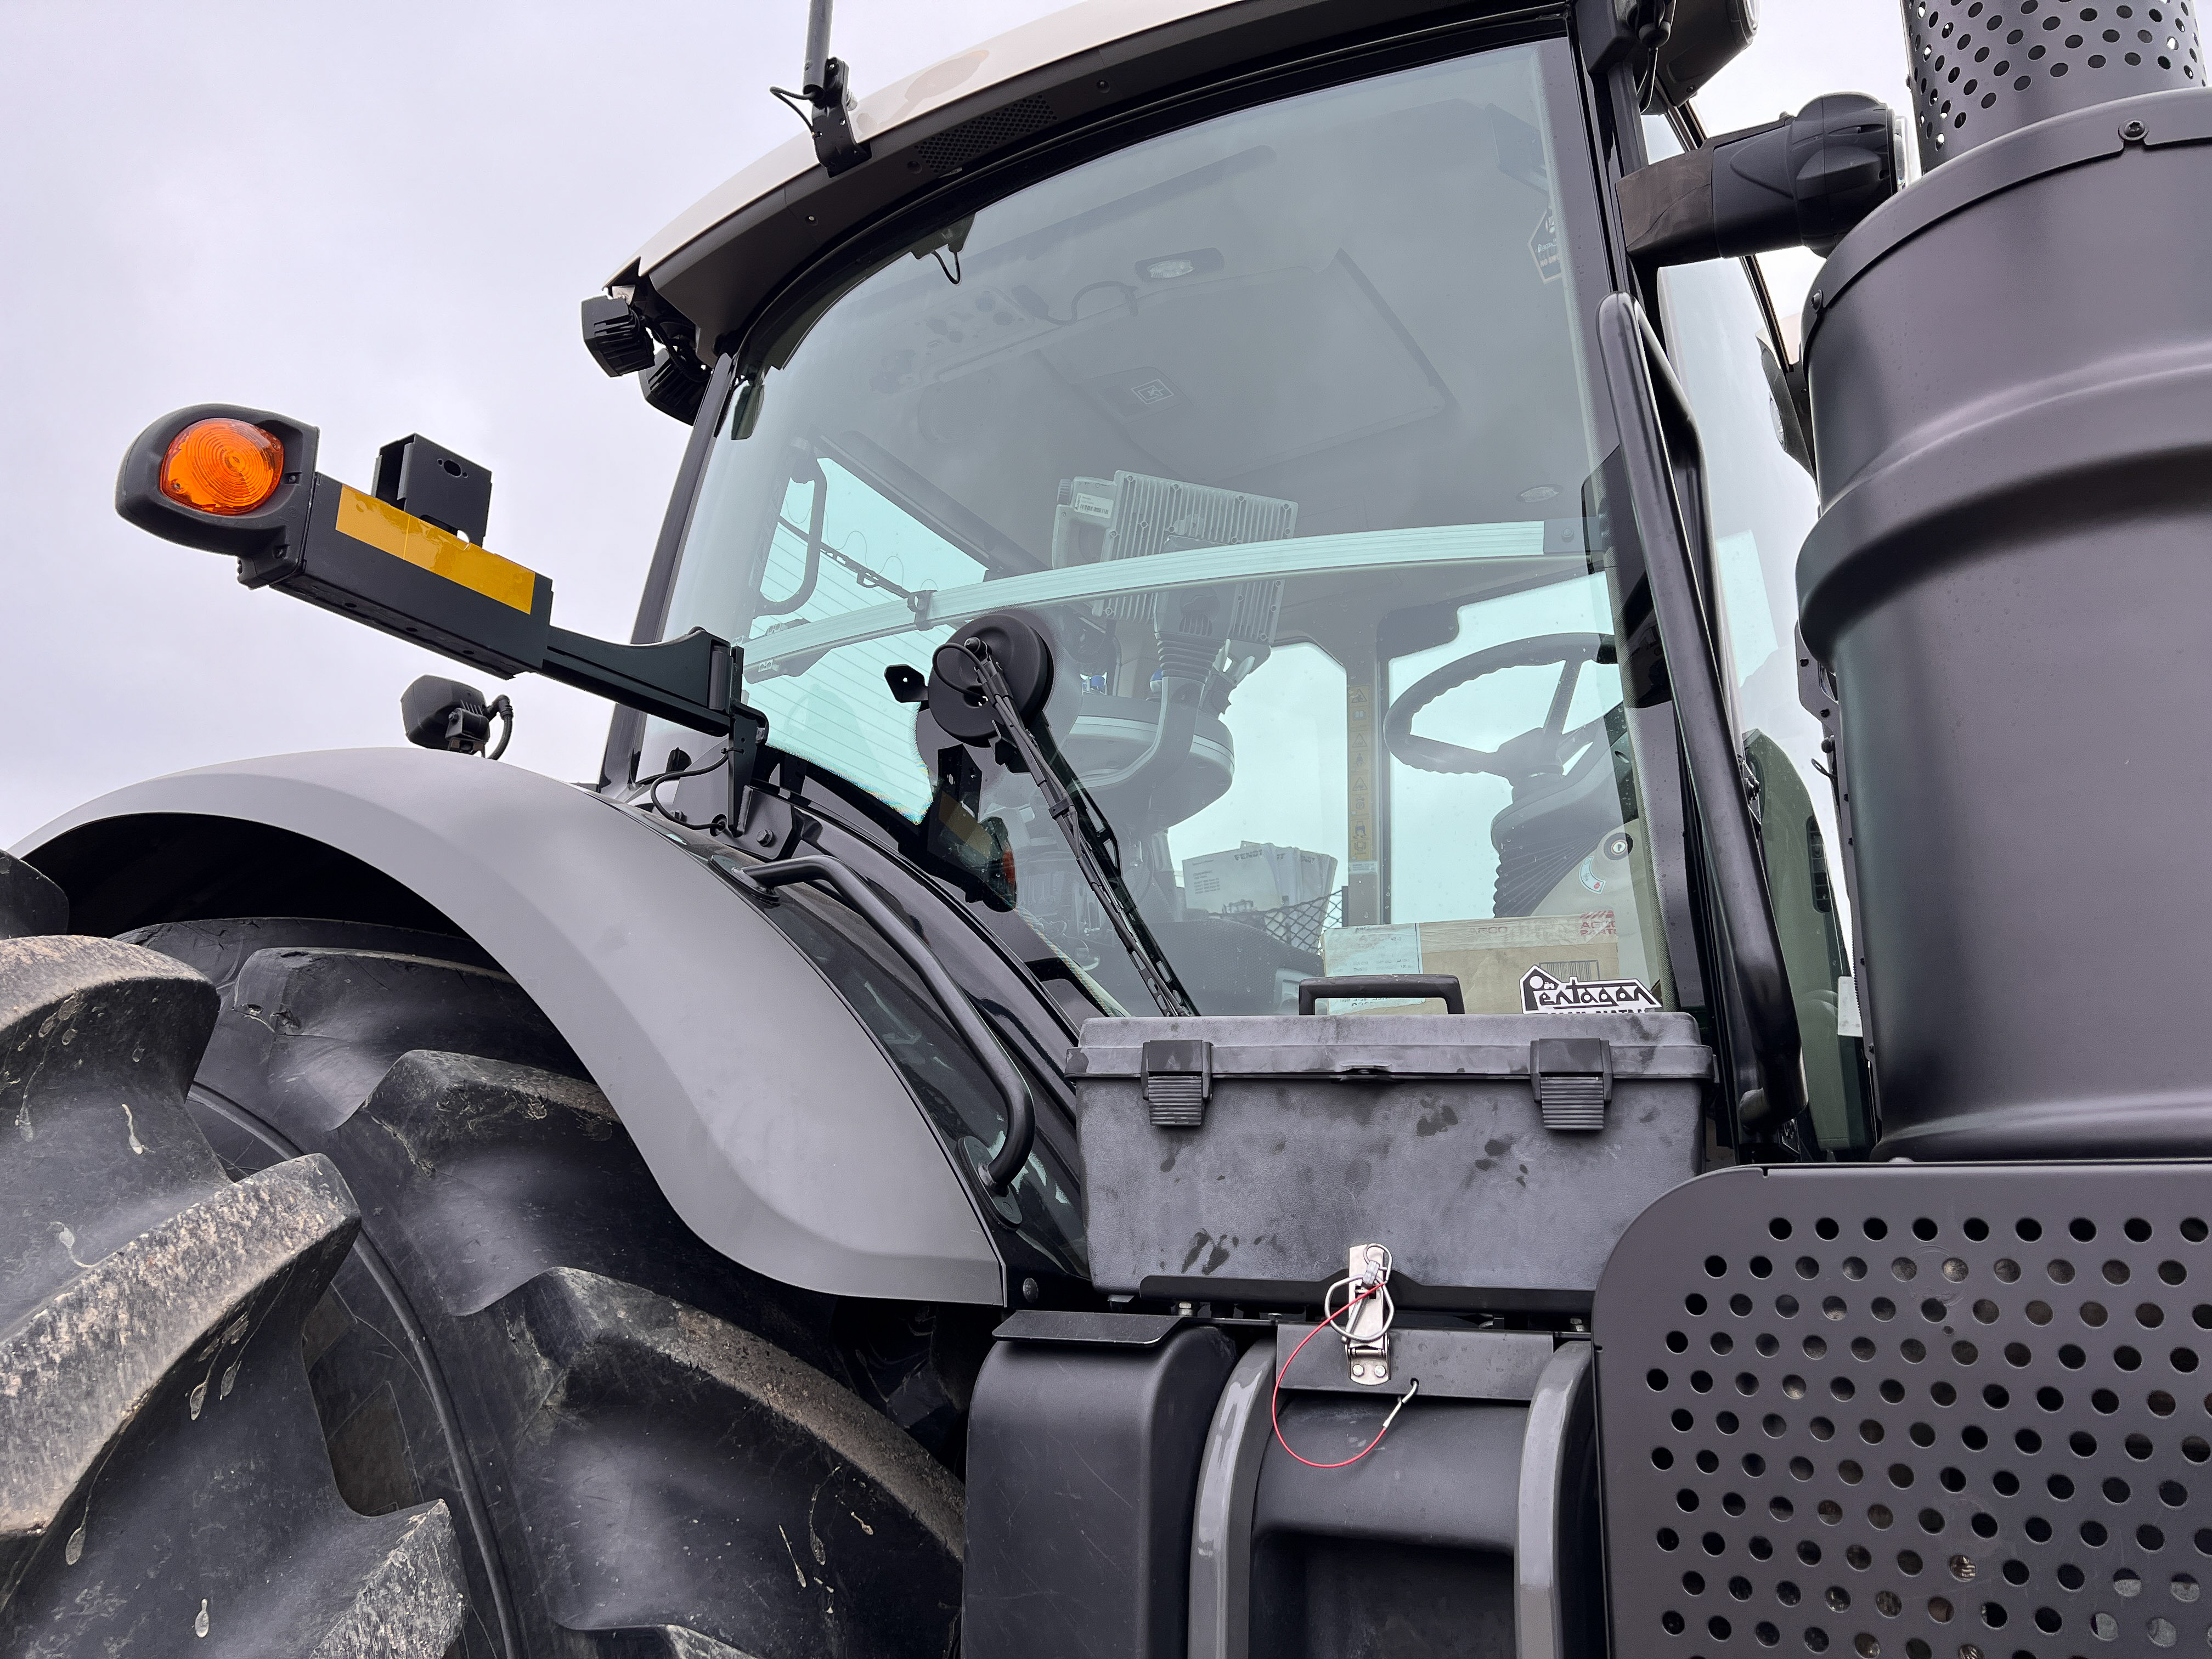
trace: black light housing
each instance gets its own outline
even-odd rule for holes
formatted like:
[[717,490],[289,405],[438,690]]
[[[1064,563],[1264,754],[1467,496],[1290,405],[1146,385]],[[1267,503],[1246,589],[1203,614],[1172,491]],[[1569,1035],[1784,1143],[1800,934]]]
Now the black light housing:
[[663,348],[657,353],[653,366],[640,382],[646,402],[656,410],[688,423],[695,419],[709,377],[707,370],[687,355]]
[[1654,50],[1652,89],[1668,104],[1679,106],[1696,94],[1711,78],[1751,45],[1758,27],[1758,0],[1675,0],[1664,40]]
[[580,306],[583,341],[596,362],[609,377],[618,377],[647,369],[653,363],[657,345],[643,317],[627,301],[605,294],[586,298]]
[[[305,540],[319,435],[318,429],[271,411],[239,405],[205,404],[175,410],[146,428],[128,448],[117,482],[116,508],[120,516],[138,527],[175,544],[240,558],[242,580],[248,564],[282,557]],[[267,500],[249,513],[216,517],[170,497],[161,487],[161,464],[173,438],[194,422],[210,418],[239,420],[272,434],[283,446],[283,472],[278,486]]]
[[1701,149],[1644,167],[1622,179],[1619,200],[1631,256],[1658,266],[1802,246],[1825,256],[1849,230],[1901,188],[1906,174],[1903,123],[1887,106],[1861,94],[1837,94],[1817,99],[1797,114],[1763,126],[1713,137]]
[[[513,734],[514,714],[512,701],[503,695],[487,701],[478,690],[465,683],[437,676],[422,676],[409,685],[400,699],[403,729],[409,742],[423,748],[500,758]],[[490,744],[491,721],[495,715],[506,722],[495,748]]]

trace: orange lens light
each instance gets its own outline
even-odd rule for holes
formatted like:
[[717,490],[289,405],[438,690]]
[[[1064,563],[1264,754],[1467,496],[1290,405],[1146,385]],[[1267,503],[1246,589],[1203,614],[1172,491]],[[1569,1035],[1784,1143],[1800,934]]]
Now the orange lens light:
[[198,511],[226,517],[251,513],[269,501],[283,479],[284,453],[281,441],[270,432],[236,418],[217,417],[198,421],[178,434],[168,447],[161,471],[161,488],[166,495]]

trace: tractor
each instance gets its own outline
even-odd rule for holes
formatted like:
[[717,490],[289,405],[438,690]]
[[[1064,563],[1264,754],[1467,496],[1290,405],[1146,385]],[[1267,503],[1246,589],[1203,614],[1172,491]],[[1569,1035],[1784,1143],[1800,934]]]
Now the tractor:
[[[2205,819],[2212,602],[2212,112],[2195,0],[1906,0],[1907,98],[1839,92],[1755,129],[1706,133],[1693,97],[1753,38],[1753,0],[1092,0],[860,97],[816,0],[792,138],[664,228],[581,306],[587,351],[690,431],[629,641],[560,627],[550,580],[493,526],[489,469],[417,433],[380,451],[365,489],[328,474],[309,420],[228,403],[164,416],[124,456],[115,507],[131,525],[453,662],[402,696],[405,746],[247,759],[138,783],[76,808],[0,858],[0,1638],[9,1654],[651,1659],[1635,1659],[1784,1653],[1926,1659],[2204,1650],[2212,1615],[2212,895],[2179,879]],[[501,762],[532,674],[613,706],[597,778],[570,785]],[[1824,262],[1792,320],[1755,256],[1802,246]]]

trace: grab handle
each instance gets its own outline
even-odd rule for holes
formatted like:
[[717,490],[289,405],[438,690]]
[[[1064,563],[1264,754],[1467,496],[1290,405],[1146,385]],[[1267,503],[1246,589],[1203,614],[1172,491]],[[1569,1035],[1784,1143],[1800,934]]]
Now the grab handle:
[[1704,453],[1686,395],[1640,307],[1627,295],[1614,293],[1599,305],[1599,341],[1626,465],[1630,503],[1644,550],[1646,577],[1665,656],[1692,795],[1706,844],[1711,872],[1764,1088],[1763,1110],[1785,1127],[1805,1103],[1800,1035],[1759,842],[1745,787],[1747,771],[1735,731],[1697,569],[1713,569]]
[[1337,998],[1369,997],[1442,999],[1449,1014],[1464,1014],[1466,1011],[1460,981],[1453,975],[1370,975],[1311,978],[1301,981],[1298,989],[1298,1013],[1303,1016],[1314,1014],[1317,1000]]

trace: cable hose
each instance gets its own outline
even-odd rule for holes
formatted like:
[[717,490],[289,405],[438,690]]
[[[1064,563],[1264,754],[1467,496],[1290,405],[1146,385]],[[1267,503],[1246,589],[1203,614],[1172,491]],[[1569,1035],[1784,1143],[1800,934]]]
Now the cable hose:
[[1400,1396],[1373,1438],[1354,1455],[1337,1462],[1324,1463],[1308,1459],[1289,1446],[1281,1431],[1279,1421],[1279,1397],[1283,1379],[1305,1345],[1324,1328],[1340,1329],[1335,1322],[1348,1316],[1361,1302],[1385,1288],[1385,1281],[1378,1280],[1333,1315],[1326,1315],[1324,1325],[1316,1325],[1298,1343],[1277,1372],[1270,1401],[1271,1422],[1275,1440],[1291,1457],[1307,1467],[1323,1471],[1349,1468],[1378,1447],[1406,1404],[1419,1392],[1419,1381],[1413,1379],[1405,1394]]

